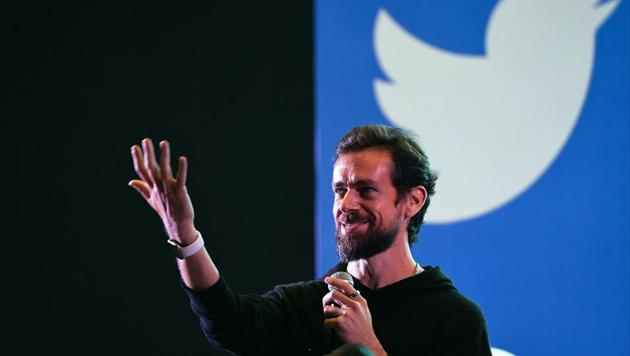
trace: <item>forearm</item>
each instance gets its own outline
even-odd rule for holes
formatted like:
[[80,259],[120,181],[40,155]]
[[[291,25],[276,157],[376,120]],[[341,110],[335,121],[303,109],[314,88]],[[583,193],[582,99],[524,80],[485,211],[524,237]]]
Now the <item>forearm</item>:
[[[177,259],[177,263],[181,278],[185,285],[189,288],[195,290],[204,290],[214,285],[219,279],[219,272],[208,253],[205,247],[204,247],[196,253],[182,260]],[[183,234],[178,234],[177,240],[181,241],[182,245],[191,245],[199,235],[198,231],[193,228],[188,230]]]
[[219,279],[219,272],[209,255],[205,247],[197,253],[183,260],[177,260],[177,264],[179,269],[182,280],[187,287],[194,290],[201,290],[206,289],[214,285]]

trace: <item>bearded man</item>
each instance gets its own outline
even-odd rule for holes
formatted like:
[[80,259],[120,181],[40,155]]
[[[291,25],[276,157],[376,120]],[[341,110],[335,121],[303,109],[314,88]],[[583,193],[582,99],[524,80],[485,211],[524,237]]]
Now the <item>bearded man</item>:
[[[171,174],[169,144],[165,140],[160,143],[160,164],[156,160],[152,142],[148,139],[131,148],[135,168],[140,178],[129,182],[160,215],[178,258],[178,267],[194,312],[200,319],[204,333],[213,346],[237,353],[258,355],[303,354],[323,355],[331,352],[340,353],[344,344],[359,345],[354,351],[368,350],[375,355],[491,355],[484,319],[480,309],[457,291],[450,280],[436,267],[422,266],[414,260],[409,248],[416,240],[435,185],[435,178],[430,172],[428,159],[410,133],[396,128],[374,125],[353,128],[337,144],[333,176],[334,208],[337,248],[341,261],[320,280],[278,286],[262,296],[238,295],[232,292],[205,250],[200,233],[195,229],[193,209],[186,189],[187,159],[180,156],[177,177]],[[332,275],[342,270],[354,278],[354,285]]]

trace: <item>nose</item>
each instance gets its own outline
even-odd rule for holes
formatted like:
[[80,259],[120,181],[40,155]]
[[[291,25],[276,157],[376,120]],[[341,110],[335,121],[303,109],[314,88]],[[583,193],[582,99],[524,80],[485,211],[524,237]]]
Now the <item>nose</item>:
[[346,213],[358,210],[359,206],[358,205],[358,200],[356,196],[354,195],[352,191],[348,191],[343,197],[340,202],[339,205],[341,212]]

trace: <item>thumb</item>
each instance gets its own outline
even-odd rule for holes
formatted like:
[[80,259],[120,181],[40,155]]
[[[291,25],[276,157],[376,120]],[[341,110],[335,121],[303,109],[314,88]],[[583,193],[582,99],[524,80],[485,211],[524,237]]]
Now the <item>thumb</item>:
[[145,200],[149,200],[150,196],[150,189],[146,183],[140,180],[131,180],[128,184],[129,186],[133,188],[141,195],[142,195]]

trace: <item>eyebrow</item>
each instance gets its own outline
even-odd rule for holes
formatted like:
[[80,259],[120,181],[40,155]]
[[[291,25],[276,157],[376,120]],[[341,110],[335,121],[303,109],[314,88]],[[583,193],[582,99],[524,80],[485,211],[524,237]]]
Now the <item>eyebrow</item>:
[[[352,186],[377,186],[378,188],[378,184],[376,181],[369,179],[357,179],[359,180],[354,180],[349,182],[347,185]],[[333,185],[334,188],[347,186],[344,182],[335,182]]]

